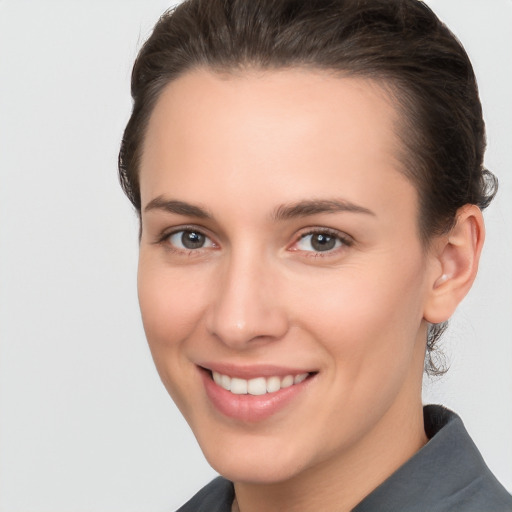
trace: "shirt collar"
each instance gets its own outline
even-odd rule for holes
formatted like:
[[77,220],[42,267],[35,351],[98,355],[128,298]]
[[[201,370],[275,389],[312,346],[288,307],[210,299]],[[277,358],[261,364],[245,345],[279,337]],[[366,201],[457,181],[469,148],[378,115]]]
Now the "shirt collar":
[[425,431],[430,440],[418,452],[356,506],[352,512],[397,512],[402,511],[413,512],[417,510],[435,510],[440,501],[448,499],[456,493],[478,481],[484,473],[489,471],[478,450],[466,430],[460,417],[444,407],[436,405],[424,406],[424,417]]

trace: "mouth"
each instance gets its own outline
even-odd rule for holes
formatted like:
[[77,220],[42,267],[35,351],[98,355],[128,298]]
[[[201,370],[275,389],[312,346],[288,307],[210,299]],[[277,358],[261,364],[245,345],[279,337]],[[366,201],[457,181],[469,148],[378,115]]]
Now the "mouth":
[[199,366],[206,392],[210,402],[216,410],[229,418],[251,423],[264,420],[283,410],[291,403],[296,403],[305,392],[319,372],[313,371],[309,372],[278,369],[267,367],[244,369],[239,368],[233,369],[226,367],[216,369]]
[[311,374],[307,372],[296,375],[290,374],[282,377],[278,376],[262,377],[264,376],[249,379],[234,377],[214,371],[210,371],[211,375],[214,382],[222,388],[236,395],[242,395],[247,394],[257,396],[273,393],[300,383],[307,379]]

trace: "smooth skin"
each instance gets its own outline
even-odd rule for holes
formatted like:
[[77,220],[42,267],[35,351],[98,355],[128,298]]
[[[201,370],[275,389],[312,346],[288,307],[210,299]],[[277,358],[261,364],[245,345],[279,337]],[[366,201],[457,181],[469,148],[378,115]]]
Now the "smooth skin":
[[[223,76],[207,69],[195,69],[166,86],[149,121],[140,168],[142,223],[138,280],[140,305],[147,338],[161,379],[191,427],[208,461],[220,473],[233,481],[241,512],[285,510],[292,512],[350,510],[427,442],[423,427],[421,387],[427,324],[448,319],[474,281],[485,232],[479,208],[469,205],[460,210],[453,230],[424,246],[418,233],[418,192],[401,171],[399,138],[394,131],[400,120],[391,100],[377,84],[360,78],[337,77],[326,72],[301,69],[264,71],[251,69]],[[290,404],[262,422],[244,422],[224,416],[209,402],[198,366],[206,361],[238,365],[273,364],[317,372]]]

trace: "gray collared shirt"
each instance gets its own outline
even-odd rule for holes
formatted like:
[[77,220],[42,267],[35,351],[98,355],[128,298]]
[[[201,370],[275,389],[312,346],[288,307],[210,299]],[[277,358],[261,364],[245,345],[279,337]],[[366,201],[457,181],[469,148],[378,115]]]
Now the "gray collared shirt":
[[[441,406],[430,405],[424,407],[425,432],[429,438],[429,442],[393,474],[360,502],[352,511],[356,512],[512,512],[512,497],[492,474],[466,430],[461,419],[453,412]],[[176,512],[230,512],[234,496],[233,484],[222,477],[218,477],[203,488]]]

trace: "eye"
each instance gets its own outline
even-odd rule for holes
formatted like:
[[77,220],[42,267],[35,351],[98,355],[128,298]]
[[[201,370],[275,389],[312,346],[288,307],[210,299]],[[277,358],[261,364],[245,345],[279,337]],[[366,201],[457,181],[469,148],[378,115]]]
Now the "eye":
[[349,246],[350,244],[349,240],[338,234],[328,231],[318,231],[303,234],[295,244],[293,248],[295,250],[310,252],[329,252],[341,247],[344,245]]
[[167,238],[168,242],[175,248],[183,250],[193,250],[206,248],[215,246],[212,240],[198,230],[186,229],[178,231],[171,234]]

